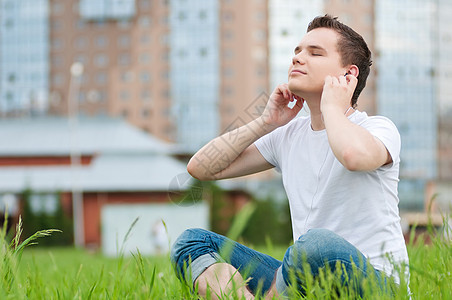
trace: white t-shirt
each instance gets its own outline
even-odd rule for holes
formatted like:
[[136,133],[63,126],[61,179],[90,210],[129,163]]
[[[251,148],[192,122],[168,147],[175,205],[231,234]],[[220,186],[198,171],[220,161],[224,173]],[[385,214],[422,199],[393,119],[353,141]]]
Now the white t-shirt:
[[380,116],[368,117],[366,113],[356,111],[348,117],[350,121],[366,129],[373,135],[382,141],[392,157],[393,163],[384,166],[372,171],[360,172],[347,170],[334,155],[328,141],[326,130],[312,131],[310,117],[300,117],[264,136],[255,142],[256,147],[268,162],[276,167],[282,174],[283,183],[289,200],[290,206],[294,241],[311,228],[326,228],[341,236],[360,250],[375,268],[395,277],[398,282],[398,275],[393,273],[393,265],[386,257],[386,252],[391,255],[394,262],[399,263],[403,261],[408,262],[408,257],[400,223],[397,192],[401,142],[397,127],[388,119]]

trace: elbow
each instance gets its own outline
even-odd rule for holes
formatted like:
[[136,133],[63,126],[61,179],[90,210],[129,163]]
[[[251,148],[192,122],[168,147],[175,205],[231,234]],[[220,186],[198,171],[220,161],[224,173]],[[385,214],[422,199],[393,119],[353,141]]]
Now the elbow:
[[202,171],[200,167],[192,160],[191,159],[187,165],[187,172],[193,177],[201,181],[206,181],[211,180],[213,179],[206,175],[210,175],[205,171],[208,171],[206,170]]
[[363,156],[358,153],[354,149],[350,148],[344,151],[340,160],[343,165],[347,170],[352,171],[361,171],[363,170],[361,165],[360,160]]

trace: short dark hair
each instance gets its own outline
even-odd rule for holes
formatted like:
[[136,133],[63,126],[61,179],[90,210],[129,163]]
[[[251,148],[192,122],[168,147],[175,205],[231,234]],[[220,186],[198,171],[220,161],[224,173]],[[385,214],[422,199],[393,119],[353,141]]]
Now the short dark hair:
[[337,50],[341,57],[341,62],[343,66],[352,64],[357,66],[359,70],[358,78],[358,82],[351,101],[352,107],[355,107],[359,96],[361,92],[365,87],[367,78],[370,72],[370,66],[372,65],[371,52],[368,47],[362,36],[346,25],[337,20],[337,17],[333,17],[327,14],[324,16],[320,16],[313,19],[308,25],[307,32],[317,28],[328,28],[336,31],[339,35],[339,39],[337,43]]

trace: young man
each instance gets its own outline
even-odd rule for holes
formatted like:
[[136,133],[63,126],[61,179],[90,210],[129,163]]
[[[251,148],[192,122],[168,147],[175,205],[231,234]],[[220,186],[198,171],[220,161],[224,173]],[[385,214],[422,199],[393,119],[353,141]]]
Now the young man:
[[[180,276],[191,278],[193,286],[198,286],[198,292],[203,295],[210,289],[214,297],[234,289],[247,298],[253,298],[259,285],[268,296],[287,293],[288,285],[296,285],[302,294],[304,289],[302,258],[306,260],[314,277],[324,268],[335,269],[338,261],[349,275],[382,277],[382,272],[398,281],[393,265],[409,261],[399,221],[397,189],[399,168],[400,137],[396,127],[389,119],[382,117],[370,117],[356,109],[357,98],[365,85],[371,65],[371,53],[361,36],[335,18],[327,16],[316,18],[309,24],[307,33],[296,48],[289,68],[288,83],[279,85],[272,93],[262,116],[236,130],[237,139],[232,140],[226,135],[214,139],[195,154],[187,166],[189,173],[201,180],[215,180],[246,175],[273,168],[281,172],[284,185],[290,204],[294,243],[287,251],[282,262],[208,231],[197,229],[186,230],[174,244],[171,257]],[[310,117],[294,118],[304,105],[309,105]],[[224,154],[217,157],[205,155],[213,146]],[[221,249],[226,243],[232,243],[232,249],[225,258]],[[359,266],[353,275],[352,262]],[[291,272],[296,274],[294,283],[290,276]],[[290,108],[289,103],[294,101],[295,105]]]

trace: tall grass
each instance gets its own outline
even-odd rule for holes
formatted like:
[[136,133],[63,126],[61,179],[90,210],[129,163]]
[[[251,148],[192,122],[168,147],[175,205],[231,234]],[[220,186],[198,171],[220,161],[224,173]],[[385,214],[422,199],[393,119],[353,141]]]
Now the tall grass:
[[[36,242],[36,238],[50,234],[54,231],[43,231],[21,242],[17,235],[8,243],[5,239],[6,234],[3,229],[0,243],[2,253],[0,295],[0,299],[196,299],[200,298],[188,286],[177,279],[167,255],[152,257],[144,256],[137,250],[131,257],[120,251],[118,258],[107,258],[98,253],[92,253],[85,250],[70,248],[54,248],[24,247]],[[432,243],[427,245],[423,243],[423,239],[411,240],[408,246],[410,261],[410,287],[413,299],[452,299],[452,246],[450,241],[436,235],[432,231],[426,234],[431,236]],[[365,282],[363,296],[358,295],[353,291],[337,285],[337,272],[321,272],[320,279],[307,278],[306,293],[310,299],[409,299],[409,294],[405,284],[396,287],[391,295],[378,292],[375,282],[370,279]],[[269,239],[267,245],[254,248],[281,260],[288,245],[273,245]],[[237,225],[231,235],[237,235],[244,227]],[[233,293],[223,296],[224,299],[234,299],[239,297]],[[291,290],[291,295],[297,298],[297,291]],[[244,215],[248,215],[253,207],[249,207]],[[20,222],[16,231],[20,232]]]

